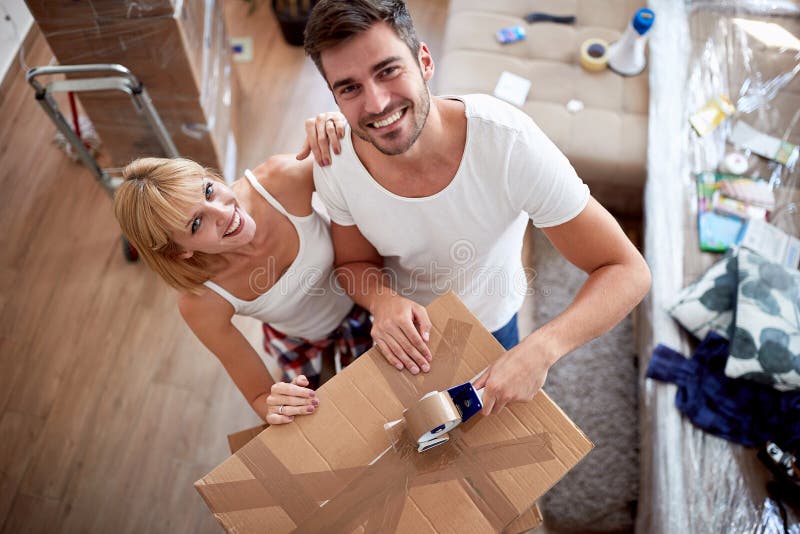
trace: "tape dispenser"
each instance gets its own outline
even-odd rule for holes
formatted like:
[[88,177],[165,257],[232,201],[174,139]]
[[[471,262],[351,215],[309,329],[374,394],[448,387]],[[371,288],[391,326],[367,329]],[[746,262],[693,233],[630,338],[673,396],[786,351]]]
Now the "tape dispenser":
[[442,391],[433,391],[426,394],[414,405],[403,412],[403,416],[409,433],[416,439],[418,452],[423,452],[449,441],[448,432],[469,419],[481,410],[483,406],[482,401],[483,389],[476,390],[470,381]]

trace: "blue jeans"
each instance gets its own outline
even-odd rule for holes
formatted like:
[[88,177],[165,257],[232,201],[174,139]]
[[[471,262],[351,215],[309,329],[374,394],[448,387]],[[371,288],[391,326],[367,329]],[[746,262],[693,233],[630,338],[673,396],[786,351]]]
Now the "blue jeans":
[[515,313],[509,322],[498,330],[492,333],[494,336],[506,350],[509,350],[519,343],[519,335],[517,322],[518,314]]

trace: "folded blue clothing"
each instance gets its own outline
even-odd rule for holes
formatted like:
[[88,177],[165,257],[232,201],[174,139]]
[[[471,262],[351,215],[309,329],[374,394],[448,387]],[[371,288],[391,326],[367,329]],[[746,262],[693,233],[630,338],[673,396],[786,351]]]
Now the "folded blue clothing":
[[784,448],[796,451],[800,446],[800,391],[782,392],[750,380],[729,378],[723,373],[729,352],[729,342],[714,332],[710,332],[697,348],[690,359],[664,345],[658,345],[654,350],[645,376],[658,380],[674,383],[678,386],[675,403],[677,407],[693,424],[710,433],[736,443],[751,447],[759,447],[769,440],[776,442]]

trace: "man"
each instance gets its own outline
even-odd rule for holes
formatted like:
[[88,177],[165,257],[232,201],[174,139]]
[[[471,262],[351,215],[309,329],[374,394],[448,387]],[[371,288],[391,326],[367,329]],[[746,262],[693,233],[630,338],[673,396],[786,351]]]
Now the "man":
[[[448,289],[453,289],[508,351],[475,382],[476,388],[484,387],[484,414],[496,413],[509,402],[531,400],[544,383],[549,368],[564,355],[615,326],[649,291],[649,268],[610,214],[595,201],[566,159],[525,113],[484,94],[447,98],[431,96],[427,84],[434,74],[434,62],[426,45],[419,42],[405,5],[399,0],[322,0],[313,10],[306,31],[305,49],[320,70],[349,124],[338,155],[315,167],[315,185],[331,216],[338,279],[354,301],[373,312],[373,340],[389,363],[413,373],[430,370],[429,320],[423,306]],[[526,290],[521,261],[522,238],[529,217],[567,259],[590,275],[571,305],[559,316],[518,343],[516,316]],[[336,125],[331,122],[328,135],[333,139]],[[325,153],[318,144],[314,154]]]

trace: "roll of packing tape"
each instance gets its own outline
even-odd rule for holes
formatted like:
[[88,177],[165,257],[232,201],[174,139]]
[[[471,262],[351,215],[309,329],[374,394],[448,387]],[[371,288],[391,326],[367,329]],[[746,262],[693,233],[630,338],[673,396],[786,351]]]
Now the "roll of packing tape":
[[[447,439],[442,439],[447,432],[461,423],[462,418],[452,399],[448,393],[433,391],[424,396],[414,405],[403,413],[410,434],[419,443],[421,453],[426,445],[434,446],[443,443]],[[437,440],[435,444],[430,442]]]
[[580,65],[586,70],[592,72],[598,72],[607,68],[608,62],[608,43],[600,39],[589,39],[584,41],[580,48]]
[[725,156],[720,166],[723,173],[734,174],[738,175],[745,174],[749,166],[747,158],[743,154],[736,152],[732,152]]
[[407,409],[403,413],[407,429],[416,441],[418,446],[418,452],[423,452],[449,440],[447,433],[460,424],[467,421],[481,410],[482,404],[483,389],[475,390],[471,381],[450,388],[443,392],[433,391],[425,395],[413,406]]

